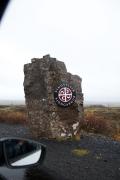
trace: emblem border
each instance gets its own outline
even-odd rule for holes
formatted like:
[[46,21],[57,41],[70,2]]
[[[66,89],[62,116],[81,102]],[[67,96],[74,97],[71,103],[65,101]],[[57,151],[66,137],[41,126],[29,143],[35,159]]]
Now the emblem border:
[[[54,92],[54,99],[57,105],[61,106],[62,107],[68,107],[74,103],[76,99],[76,92],[72,86],[66,83],[64,84],[62,84],[58,86]],[[64,102],[60,100],[58,94],[61,88],[62,89],[63,88],[66,87],[70,89],[72,93],[72,97],[68,102]]]

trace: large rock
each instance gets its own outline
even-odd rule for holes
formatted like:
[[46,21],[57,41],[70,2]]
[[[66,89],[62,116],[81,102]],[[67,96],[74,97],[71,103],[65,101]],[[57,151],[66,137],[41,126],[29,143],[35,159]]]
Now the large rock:
[[[67,72],[64,62],[59,61],[54,58],[52,58],[48,55],[42,57],[41,59],[35,58],[31,60],[31,63],[27,64],[24,65],[24,72],[25,76],[24,83],[24,89],[25,93],[26,103],[28,114],[28,124],[30,128],[32,135],[35,137],[56,138],[73,136],[77,133],[79,132],[79,128],[80,122],[83,118],[83,96],[81,86],[81,81],[82,81],[80,77],[76,75],[73,75]],[[71,86],[75,91],[76,93],[76,98],[75,102],[71,105],[67,107],[64,107],[57,105],[54,99],[54,91],[62,84],[67,84]]]

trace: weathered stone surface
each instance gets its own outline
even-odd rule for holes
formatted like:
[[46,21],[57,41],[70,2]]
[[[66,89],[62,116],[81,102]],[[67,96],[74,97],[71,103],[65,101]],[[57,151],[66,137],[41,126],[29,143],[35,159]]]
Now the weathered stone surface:
[[[42,57],[41,59],[35,58],[31,60],[31,63],[27,64],[24,65],[24,72],[25,76],[24,81],[24,87],[26,102],[26,104],[28,112],[28,124],[30,128],[33,135],[33,136],[38,137],[55,138],[63,136],[66,137],[73,136],[77,133],[79,132],[79,128],[80,122],[83,118],[83,96],[82,92],[81,83],[82,79],[79,76],[68,73],[65,65],[64,62],[59,61],[54,58],[52,58],[48,55]],[[66,83],[70,85],[75,89],[76,93],[76,98],[75,103],[70,106],[65,108],[57,105],[54,100],[54,92],[57,87],[63,83]]]

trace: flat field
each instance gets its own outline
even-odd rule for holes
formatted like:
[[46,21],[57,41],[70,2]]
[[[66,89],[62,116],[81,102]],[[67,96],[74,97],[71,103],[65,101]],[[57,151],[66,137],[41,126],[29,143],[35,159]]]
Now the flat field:
[[11,106],[4,105],[0,105],[0,123],[16,124],[25,124],[27,119],[26,107],[23,105],[16,106],[10,105]]
[[[89,107],[84,107],[84,120],[81,122],[80,129],[81,130],[85,132],[91,133],[100,134],[111,137],[116,140],[120,140],[120,107],[113,107],[95,106],[87,106]],[[7,105],[0,105],[0,123],[17,124],[26,124],[27,122],[27,116],[26,107],[23,105],[19,106],[21,105],[14,106],[14,105],[5,106]]]
[[96,133],[98,133],[112,137],[116,140],[120,140],[120,107],[113,107],[95,106],[84,107],[84,114],[85,114],[84,118],[84,122],[86,122],[87,120],[86,130]]

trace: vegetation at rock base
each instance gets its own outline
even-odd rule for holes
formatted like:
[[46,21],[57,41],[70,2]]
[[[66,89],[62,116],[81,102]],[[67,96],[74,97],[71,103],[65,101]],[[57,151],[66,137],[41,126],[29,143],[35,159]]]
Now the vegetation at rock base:
[[115,140],[120,140],[120,107],[100,107],[94,106],[96,107],[85,107],[84,110],[84,120],[85,121],[81,122],[81,129],[86,130],[84,131],[100,134],[105,135],[111,137]]
[[[80,130],[89,133],[101,134],[107,136],[111,137],[115,140],[120,141],[120,107],[113,107],[95,106],[84,107],[84,119],[81,123],[80,126]],[[26,124],[27,122],[27,116],[26,107],[22,105],[20,106],[12,106],[14,105],[9,106],[1,105],[0,108],[0,123],[19,124]],[[75,140],[78,139],[78,140],[80,139],[78,135],[75,136],[78,136],[74,138]]]

